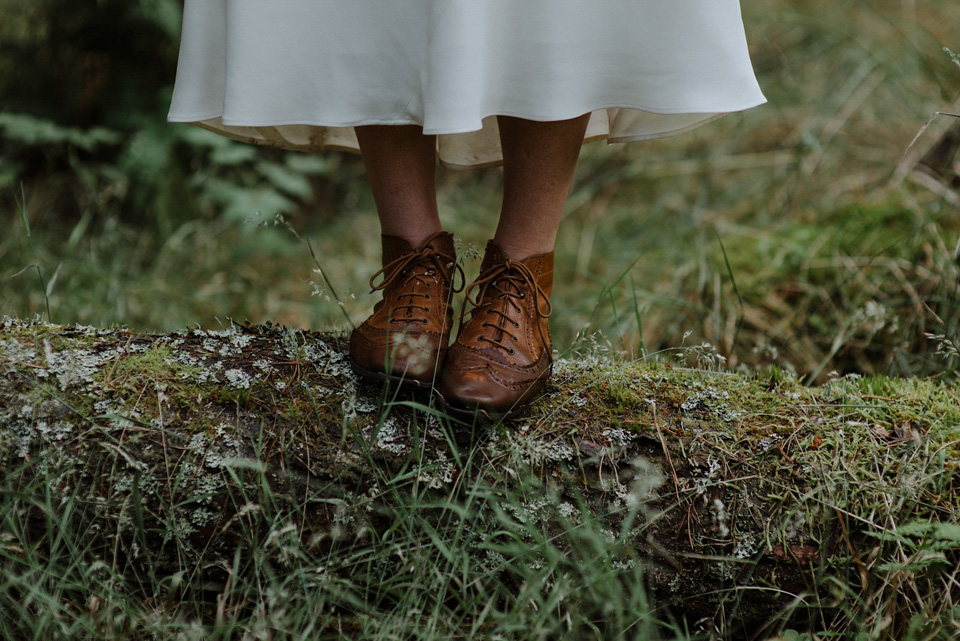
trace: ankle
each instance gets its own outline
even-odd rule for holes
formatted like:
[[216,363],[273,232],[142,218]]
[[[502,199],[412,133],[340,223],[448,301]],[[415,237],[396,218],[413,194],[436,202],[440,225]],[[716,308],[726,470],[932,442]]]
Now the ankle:
[[554,249],[552,244],[533,245],[529,244],[520,244],[507,241],[503,241],[495,237],[494,242],[503,252],[509,259],[516,261],[523,261],[532,257],[552,253]]

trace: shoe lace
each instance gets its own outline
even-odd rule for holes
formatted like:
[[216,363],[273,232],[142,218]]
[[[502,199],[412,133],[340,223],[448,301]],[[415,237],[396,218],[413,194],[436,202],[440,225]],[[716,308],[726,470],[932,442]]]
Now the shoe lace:
[[[508,259],[471,284],[466,291],[464,305],[461,310],[460,323],[463,328],[463,317],[467,302],[473,306],[471,320],[483,312],[498,317],[493,323],[484,321],[480,327],[493,330],[489,335],[485,333],[478,336],[479,341],[487,342],[513,355],[515,349],[503,343],[509,338],[516,343],[520,337],[509,330],[508,325],[518,330],[521,325],[512,319],[509,312],[522,313],[521,300],[525,300],[528,291],[532,292],[534,308],[538,317],[544,319],[549,318],[552,313],[552,307],[549,297],[539,284],[531,271],[525,264]],[[477,290],[476,296],[471,296],[471,291]]]
[[[395,297],[398,302],[406,300],[406,304],[397,305],[391,309],[391,322],[406,322],[400,317],[404,309],[412,315],[416,309],[428,314],[429,307],[417,303],[416,298],[430,299],[430,294],[417,290],[416,286],[427,286],[427,279],[436,276],[438,270],[443,274],[451,265],[453,268],[451,294],[463,290],[464,276],[463,270],[454,257],[448,255],[428,244],[430,240],[420,248],[404,254],[386,264],[372,276],[369,282],[372,293],[389,288],[396,284],[405,291]],[[424,317],[416,320],[426,325],[429,321]],[[460,286],[455,285],[459,274]],[[376,282],[378,278],[382,278],[380,282]]]

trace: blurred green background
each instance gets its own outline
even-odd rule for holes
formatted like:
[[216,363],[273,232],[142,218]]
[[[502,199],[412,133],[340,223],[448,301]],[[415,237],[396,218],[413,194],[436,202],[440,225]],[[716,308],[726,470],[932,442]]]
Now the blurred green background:
[[[960,52],[960,5],[954,0],[771,0],[742,3],[753,62],[770,104],[674,138],[624,146],[586,145],[559,239],[552,329],[561,353],[601,348],[634,357],[671,353],[681,360],[704,352],[690,347],[709,342],[734,368],[776,365],[816,380],[846,372],[952,377],[959,334],[955,249],[960,226],[956,117],[940,116],[924,127],[934,111],[960,113],[960,63],[948,50]],[[189,126],[164,122],[175,71],[182,2],[178,0],[0,0],[0,315],[149,330],[267,321],[337,332],[364,318],[373,303],[366,280],[380,266],[376,218],[359,157],[337,153],[312,156],[242,145]],[[482,247],[494,228],[502,176],[495,170],[440,173],[441,212],[449,228],[468,246]],[[341,302],[316,270],[307,240]],[[465,265],[471,277],[479,262]]]

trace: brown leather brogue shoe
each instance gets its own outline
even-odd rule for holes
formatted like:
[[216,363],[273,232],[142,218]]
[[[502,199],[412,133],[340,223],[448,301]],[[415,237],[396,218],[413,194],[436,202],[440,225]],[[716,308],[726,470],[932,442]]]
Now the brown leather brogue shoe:
[[[550,299],[553,273],[553,252],[513,262],[492,240],[487,246],[479,278],[468,287],[466,301],[474,305],[468,321],[462,322],[456,342],[450,347],[442,370],[438,391],[447,407],[454,414],[471,414],[479,412],[493,419],[500,418],[531,401],[543,388],[549,376],[552,362],[552,348],[548,322],[551,311]],[[469,295],[475,289],[475,298]]]
[[455,275],[458,271],[463,282],[462,270],[456,263],[456,254],[452,234],[439,232],[427,239],[420,248],[414,249],[402,238],[382,235],[383,267],[370,280],[372,291],[383,291],[383,299],[375,305],[373,314],[352,332],[350,343],[350,356],[354,371],[365,377],[392,381],[408,387],[431,387],[447,348],[453,317],[450,301],[455,288]]

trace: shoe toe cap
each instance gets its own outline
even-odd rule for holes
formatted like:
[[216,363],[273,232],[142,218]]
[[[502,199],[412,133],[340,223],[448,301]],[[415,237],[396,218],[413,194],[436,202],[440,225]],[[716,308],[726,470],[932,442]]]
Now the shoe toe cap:
[[480,367],[467,370],[444,371],[439,386],[439,391],[444,400],[452,406],[469,409],[481,409],[496,413],[503,413],[513,408],[522,394],[518,394],[516,390],[501,385],[488,369]]

